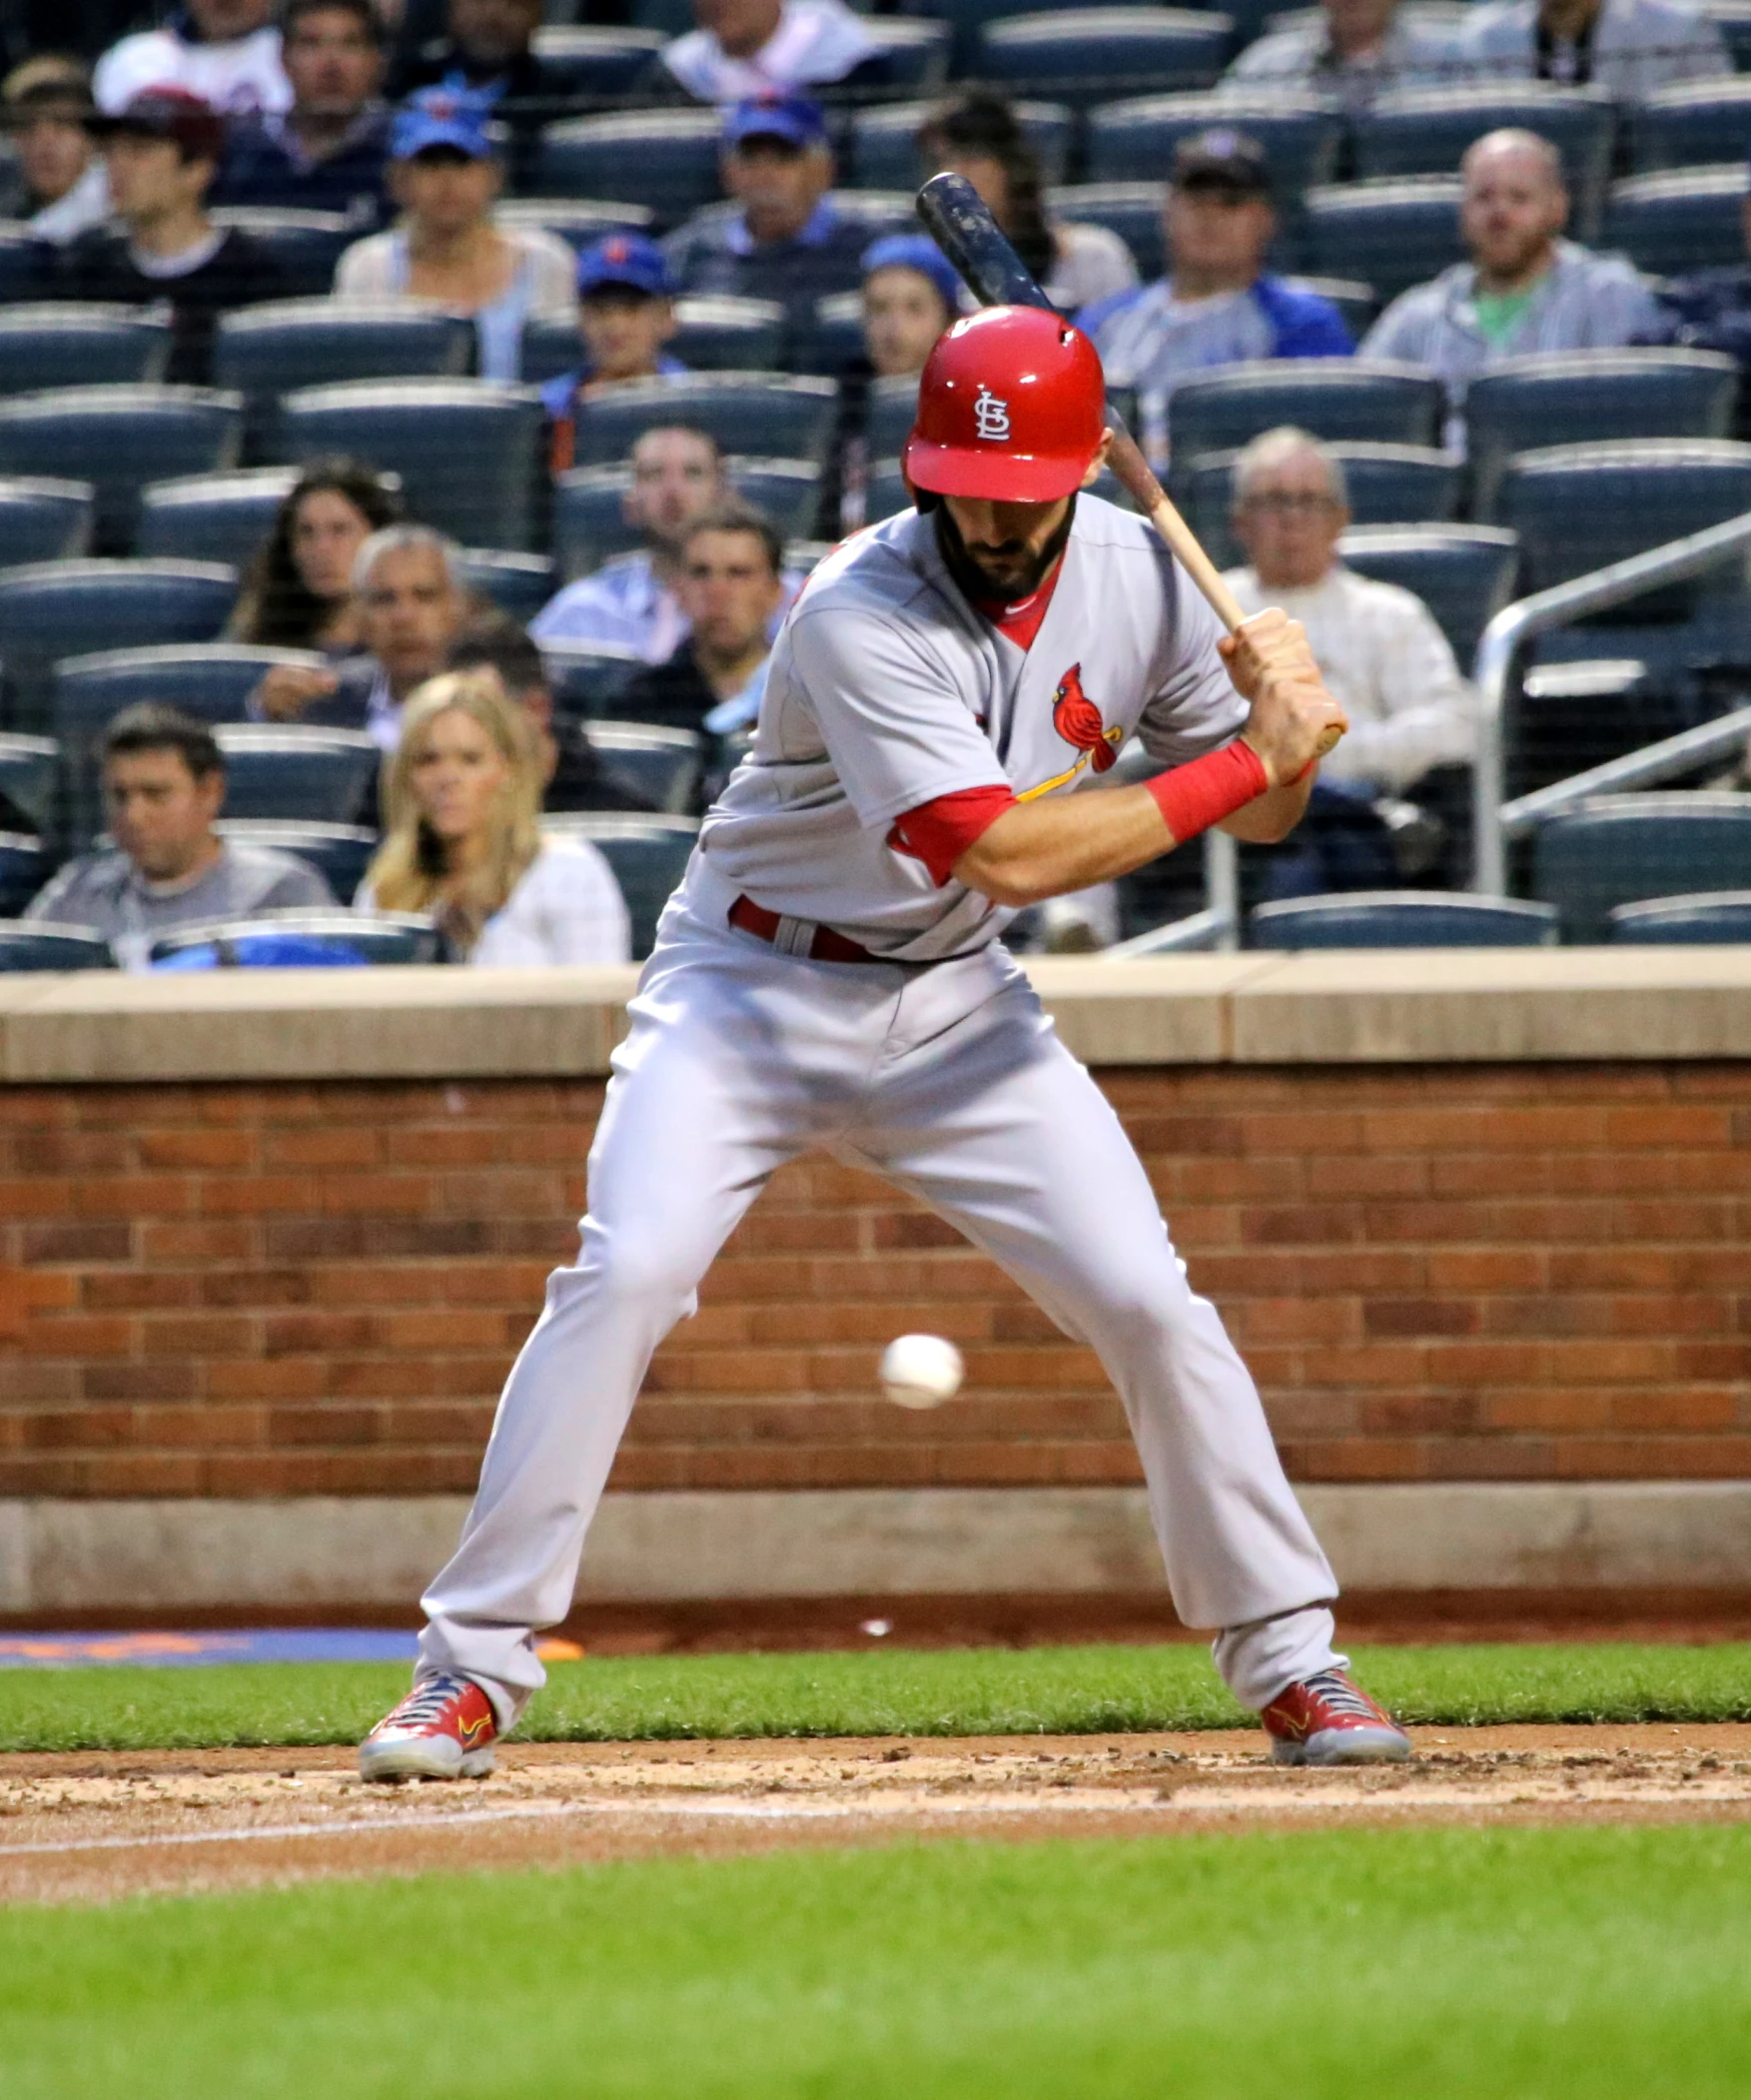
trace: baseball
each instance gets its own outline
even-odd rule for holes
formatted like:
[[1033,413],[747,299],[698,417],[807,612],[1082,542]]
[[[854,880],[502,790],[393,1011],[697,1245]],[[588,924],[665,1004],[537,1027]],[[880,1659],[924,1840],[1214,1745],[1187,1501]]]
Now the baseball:
[[963,1380],[964,1366],[960,1351],[949,1340],[929,1334],[909,1334],[898,1337],[887,1346],[880,1364],[880,1379],[885,1398],[895,1405],[916,1410],[935,1409],[955,1396]]

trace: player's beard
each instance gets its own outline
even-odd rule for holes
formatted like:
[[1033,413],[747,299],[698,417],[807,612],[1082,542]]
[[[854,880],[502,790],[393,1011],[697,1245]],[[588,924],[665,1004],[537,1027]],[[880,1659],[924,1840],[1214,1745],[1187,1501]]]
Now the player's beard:
[[1030,596],[1045,580],[1065,550],[1073,525],[1077,500],[1071,495],[1062,521],[1038,552],[1030,555],[1023,541],[1013,541],[975,552],[964,540],[945,503],[938,503],[934,513],[939,546],[952,576],[965,595],[974,601],[1015,603]]

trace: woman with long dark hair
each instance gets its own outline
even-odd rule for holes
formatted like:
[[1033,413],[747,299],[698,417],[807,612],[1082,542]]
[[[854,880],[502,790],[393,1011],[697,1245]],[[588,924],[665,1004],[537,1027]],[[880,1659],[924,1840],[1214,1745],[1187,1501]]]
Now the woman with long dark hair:
[[1124,241],[1109,229],[1095,225],[1056,221],[1047,211],[1041,165],[1010,103],[1003,95],[976,89],[942,104],[931,112],[917,134],[917,147],[929,174],[947,170],[961,174],[973,185],[1024,262],[1060,310],[1068,314],[1137,285],[1136,263]]
[[338,458],[310,464],[281,505],[269,536],[258,551],[244,582],[230,630],[232,639],[259,645],[316,650],[336,658],[353,652],[359,645],[357,614],[351,587],[352,564],[359,547],[373,532],[401,521],[404,507],[373,469],[356,461]]

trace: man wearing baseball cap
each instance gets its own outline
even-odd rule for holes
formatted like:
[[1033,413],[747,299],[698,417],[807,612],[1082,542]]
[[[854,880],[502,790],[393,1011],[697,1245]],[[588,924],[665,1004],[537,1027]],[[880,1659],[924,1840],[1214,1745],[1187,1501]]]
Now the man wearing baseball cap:
[[838,212],[829,195],[835,173],[823,112],[816,102],[797,94],[770,93],[741,102],[727,113],[723,128],[722,178],[734,204],[709,208],[688,221],[671,239],[669,253],[677,284],[684,291],[776,300],[787,308],[786,364],[811,328],[817,299],[858,289],[870,229]]
[[1350,334],[1330,301],[1264,271],[1265,258],[1277,228],[1267,157],[1257,140],[1223,126],[1181,141],[1176,153],[1163,210],[1170,271],[1163,279],[1084,309],[1077,323],[1097,345],[1109,385],[1137,388],[1146,447],[1159,461],[1165,457],[1167,402],[1174,387],[1187,375],[1231,362],[1353,355]]
[[169,305],[173,341],[165,377],[170,383],[204,385],[211,379],[213,341],[220,312],[286,295],[285,281],[275,260],[250,234],[214,225],[204,202],[225,145],[225,122],[211,106],[187,91],[167,86],[140,93],[119,113],[90,120],[102,151],[117,225],[92,229],[66,251],[62,274],[67,296],[84,301],[143,306]]
[[580,365],[544,386],[541,395],[551,423],[550,466],[556,474],[574,465],[576,402],[588,391],[630,381],[683,374],[689,368],[662,348],[676,331],[672,282],[664,253],[655,242],[636,234],[617,234],[597,242],[580,254],[577,269],[580,335],[585,355]]

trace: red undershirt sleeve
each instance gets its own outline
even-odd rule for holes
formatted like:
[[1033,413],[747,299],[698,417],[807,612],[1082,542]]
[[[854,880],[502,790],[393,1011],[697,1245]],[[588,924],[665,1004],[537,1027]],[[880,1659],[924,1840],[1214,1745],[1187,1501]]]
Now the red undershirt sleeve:
[[907,811],[895,820],[887,836],[888,845],[923,862],[937,888],[949,882],[955,862],[1017,799],[1009,787],[992,785],[947,793]]

